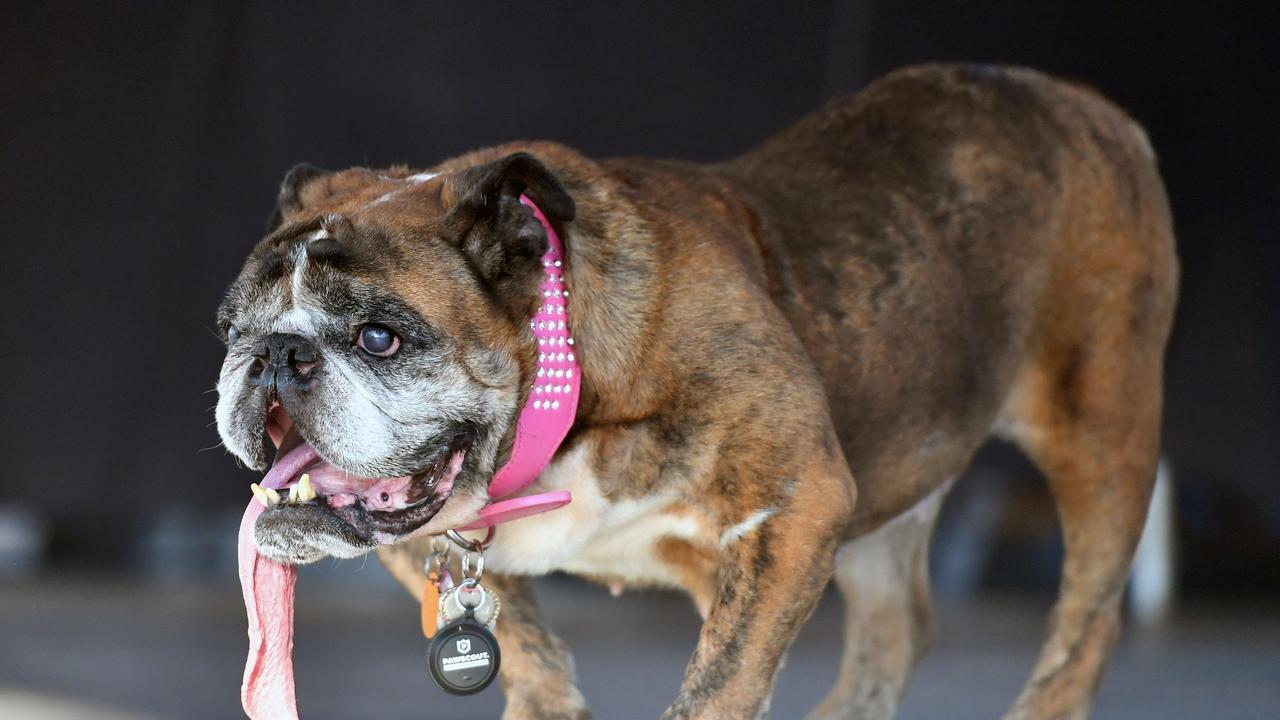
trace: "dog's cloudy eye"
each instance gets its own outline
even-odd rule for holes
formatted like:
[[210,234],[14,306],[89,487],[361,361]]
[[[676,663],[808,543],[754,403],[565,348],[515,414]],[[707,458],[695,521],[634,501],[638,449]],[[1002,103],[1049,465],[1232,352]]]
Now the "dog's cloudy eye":
[[387,357],[394,354],[400,348],[400,339],[395,333],[385,326],[374,324],[367,324],[361,330],[357,339],[357,345],[366,352],[381,357]]
[[229,325],[226,334],[229,343],[235,343],[240,337],[240,330],[234,325]]

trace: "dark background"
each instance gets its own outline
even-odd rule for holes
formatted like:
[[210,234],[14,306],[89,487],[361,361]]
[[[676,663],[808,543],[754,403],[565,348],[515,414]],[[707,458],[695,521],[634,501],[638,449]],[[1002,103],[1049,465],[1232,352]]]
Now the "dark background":
[[[520,138],[553,138],[595,155],[640,154],[716,161],[741,151],[822,103],[898,66],[931,59],[1018,63],[1083,80],[1127,108],[1149,130],[1172,199],[1184,272],[1179,316],[1169,353],[1166,449],[1177,483],[1184,580],[1191,589],[1244,592],[1276,587],[1280,530],[1280,242],[1276,12],[1229,2],[853,2],[804,3],[337,3],[58,3],[5,8],[0,26],[0,214],[3,239],[0,369],[0,504],[34,519],[51,537],[46,556],[56,564],[100,566],[140,561],[161,517],[178,524],[243,508],[252,477],[219,448],[210,406],[222,346],[210,331],[218,297],[263,229],[281,175],[301,159],[327,167],[403,162],[421,167],[474,147]],[[1010,464],[998,450],[991,463]]]

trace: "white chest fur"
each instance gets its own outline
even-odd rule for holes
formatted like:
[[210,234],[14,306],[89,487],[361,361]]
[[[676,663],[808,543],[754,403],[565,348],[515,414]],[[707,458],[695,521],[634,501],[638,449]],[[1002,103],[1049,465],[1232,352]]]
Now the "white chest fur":
[[675,569],[661,560],[658,545],[664,538],[673,538],[697,544],[715,544],[714,535],[709,535],[710,523],[686,510],[679,510],[679,499],[671,493],[632,500],[610,501],[603,496],[591,462],[593,453],[589,443],[582,443],[546,469],[532,491],[570,490],[574,500],[566,507],[499,526],[493,545],[486,552],[486,564],[496,570],[525,575],[537,575],[559,570],[640,584],[679,585]]

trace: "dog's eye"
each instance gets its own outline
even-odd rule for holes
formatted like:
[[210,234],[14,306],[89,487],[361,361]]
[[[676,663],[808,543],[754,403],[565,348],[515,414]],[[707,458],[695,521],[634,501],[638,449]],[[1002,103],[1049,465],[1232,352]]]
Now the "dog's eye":
[[393,355],[400,347],[400,339],[393,331],[383,325],[373,324],[368,324],[362,327],[357,338],[357,346],[370,354],[381,357],[387,357]]
[[227,341],[230,343],[235,343],[240,338],[241,334],[238,328],[234,325],[229,325],[226,332]]

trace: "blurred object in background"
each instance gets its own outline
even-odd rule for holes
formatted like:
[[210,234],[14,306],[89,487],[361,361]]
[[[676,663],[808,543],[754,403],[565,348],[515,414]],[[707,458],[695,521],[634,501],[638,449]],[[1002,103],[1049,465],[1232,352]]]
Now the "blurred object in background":
[[[997,444],[983,450],[975,465],[951,491],[936,528],[931,549],[931,571],[935,597],[940,603],[954,605],[975,600],[983,587],[1013,588],[1039,587],[1047,596],[1056,586],[1063,549],[1053,508],[1039,473],[1009,446]],[[1138,625],[1158,625],[1172,610],[1178,587],[1176,519],[1174,481],[1167,462],[1161,460],[1144,532],[1134,560],[1128,592],[1128,608]]]
[[140,566],[151,579],[177,581],[213,577],[234,581],[237,576],[236,546],[227,538],[236,538],[242,514],[230,509],[220,513],[200,512],[184,506],[162,508],[153,514],[142,540]]
[[49,528],[47,523],[36,511],[21,505],[10,505],[0,504],[0,579],[14,578],[29,574],[41,568],[45,559]]
[[1166,619],[1170,613],[1177,588],[1176,567],[1176,547],[1174,481],[1167,461],[1162,459],[1159,465],[1145,527],[1134,559],[1129,588],[1129,607],[1135,620],[1141,625],[1155,625]]

